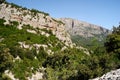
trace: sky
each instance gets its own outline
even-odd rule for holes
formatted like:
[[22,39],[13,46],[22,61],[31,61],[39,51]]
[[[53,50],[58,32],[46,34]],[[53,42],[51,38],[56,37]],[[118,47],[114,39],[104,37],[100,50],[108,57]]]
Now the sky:
[[51,14],[49,15],[55,18],[71,18],[87,22],[97,25],[101,26],[110,30],[111,30],[113,26],[118,26],[120,22],[120,0],[7,0],[8,2],[17,4],[21,6],[26,7],[30,9],[34,8],[35,9]]

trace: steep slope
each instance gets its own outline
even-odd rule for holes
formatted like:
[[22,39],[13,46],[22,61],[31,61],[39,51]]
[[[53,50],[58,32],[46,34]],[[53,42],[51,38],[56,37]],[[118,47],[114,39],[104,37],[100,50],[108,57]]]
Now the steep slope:
[[[41,79],[54,80],[59,78],[66,79],[74,73],[76,73],[76,70],[78,65],[74,65],[74,70],[71,66],[73,63],[78,62],[79,58],[84,59],[86,55],[87,56],[89,56],[84,53],[84,49],[82,50],[74,47],[72,43],[69,35],[66,31],[64,25],[62,22],[52,18],[46,13],[33,9],[31,10],[24,8],[21,7],[12,3],[11,4],[6,2],[1,4],[0,5],[0,80],[5,80],[3,79],[10,80],[37,80]],[[75,56],[78,56],[78,59],[74,60]],[[68,73],[70,74],[65,74]],[[61,75],[64,74],[66,75]]]
[[70,37],[65,28],[65,24],[64,23],[49,16],[49,14],[34,9],[30,10],[19,6],[12,3],[11,4],[6,2],[1,4],[0,5],[0,80],[85,80],[92,79],[98,76],[100,76],[109,71],[109,70],[114,68],[117,63],[113,63],[111,54],[105,54],[105,51],[100,48],[94,52],[89,55],[84,53],[89,53],[89,52],[86,48],[86,50],[82,47],[78,47],[72,44]]
[[68,46],[67,46],[54,35],[53,35],[51,30],[36,28],[38,29],[31,27],[33,26],[28,25],[24,25],[20,31],[17,27],[19,25],[17,21],[10,21],[10,23],[9,24],[5,24],[4,25],[5,21],[4,19],[0,19],[0,72],[0,79],[2,80],[1,77],[1,72],[3,77],[3,79],[6,75],[9,77],[13,80],[37,80],[42,79],[45,74],[45,68],[43,68],[43,64],[45,60],[46,62],[47,57],[57,53],[60,52],[64,51],[64,50],[68,49]]
[[48,13],[41,12],[37,10],[33,9],[29,10],[30,9],[23,8],[19,6],[12,3],[11,4],[9,3],[6,4],[4,3],[0,5],[0,18],[3,18],[7,21],[6,22],[5,24],[9,24],[9,21],[19,21],[17,22],[21,25],[18,26],[19,30],[20,28],[21,30],[23,25],[28,25],[28,24],[34,27],[35,28],[40,28],[44,29],[42,28],[47,28],[51,30],[52,30],[53,34],[55,34],[58,39],[66,43],[66,45],[71,45],[71,42],[69,34],[68,35],[65,29],[64,24],[60,21],[54,19],[50,17]]
[[91,42],[95,41],[99,42],[103,42],[106,36],[107,35],[111,32],[107,29],[103,28],[100,26],[99,26],[85,22],[69,18],[62,18],[60,19],[64,24],[65,22],[65,26],[67,27],[65,27],[68,33],[70,34],[73,41],[74,42],[79,45],[83,45],[84,46],[85,45],[90,46],[94,43]]

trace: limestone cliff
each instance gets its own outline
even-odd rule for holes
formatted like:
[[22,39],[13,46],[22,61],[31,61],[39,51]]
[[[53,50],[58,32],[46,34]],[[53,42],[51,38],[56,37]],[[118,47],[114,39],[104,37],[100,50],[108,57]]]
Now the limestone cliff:
[[0,18],[3,18],[7,21],[6,24],[9,24],[9,21],[18,21],[20,25],[18,27],[19,29],[23,28],[20,26],[24,25],[28,25],[28,24],[32,26],[34,27],[32,28],[39,28],[41,29],[46,28],[52,30],[52,31],[56,36],[58,39],[64,42],[66,42],[64,43],[68,46],[71,45],[72,42],[71,41],[69,34],[66,33],[68,32],[66,32],[64,24],[62,22],[55,19],[49,16],[49,14],[35,10],[35,9],[30,10],[25,8],[20,7],[14,4],[11,5],[10,3],[4,4],[6,3],[2,3],[0,6]]
[[111,31],[102,27],[103,26],[99,26],[92,24],[82,21],[76,20],[77,19],[65,18],[61,18],[57,20],[61,20],[64,24],[65,22],[65,28],[69,34],[70,34],[73,41],[74,42],[77,44],[79,44],[83,46],[86,45],[90,45],[94,44],[91,42],[96,41],[99,43],[100,42],[101,43],[102,42],[103,43],[105,39],[105,38]]
[[94,37],[94,35],[102,34],[107,35],[109,31],[109,30],[104,28],[101,26],[99,26],[92,24],[86,22],[73,19],[69,18],[63,18],[59,19],[61,20],[65,23],[66,29],[71,35],[79,35],[85,37]]

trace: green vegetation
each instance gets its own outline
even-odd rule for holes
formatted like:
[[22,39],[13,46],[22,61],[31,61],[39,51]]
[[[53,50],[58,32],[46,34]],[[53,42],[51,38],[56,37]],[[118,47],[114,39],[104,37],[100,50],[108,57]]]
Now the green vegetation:
[[10,51],[9,48],[6,48],[5,45],[4,45],[0,43],[0,79],[2,80],[4,71],[7,69],[10,69],[13,65],[12,66],[13,63],[12,62],[13,58],[11,54],[8,52]]
[[4,3],[6,0],[0,0],[0,4]]
[[[0,65],[3,70],[1,73],[2,80],[3,79],[2,75],[4,75],[3,72],[7,69],[10,69],[15,75],[15,77],[20,79],[25,80],[27,76],[31,76],[33,72],[34,74],[36,70],[37,72],[39,69],[49,56],[46,51],[45,51],[43,47],[41,47],[37,50],[39,51],[38,54],[34,46],[31,50],[27,49],[21,48],[19,43],[17,42],[25,42],[25,43],[30,45],[37,44],[50,44],[53,46],[48,46],[52,51],[57,52],[61,50],[61,49],[64,45],[65,44],[58,40],[55,35],[53,35],[51,30],[42,29],[40,30],[45,32],[51,35],[48,37],[45,36],[40,34],[34,34],[27,32],[27,29],[34,30],[36,31],[37,30],[39,31],[40,29],[38,28],[36,28],[36,29],[29,25],[23,25],[22,27],[23,29],[21,30],[17,29],[17,27],[19,24],[18,22],[14,21],[10,21],[10,24],[4,25],[5,20],[1,19],[0,20],[0,39],[4,39],[0,42],[1,45],[5,45],[5,49],[8,49],[9,51],[9,55],[14,58],[17,58],[19,55],[20,61],[19,59],[14,61],[15,62],[10,62],[13,64],[12,68],[6,68],[8,64],[9,66],[10,67],[8,60],[9,61],[11,61],[9,57],[10,56],[6,56],[5,58],[9,59],[5,61],[7,61],[4,65],[5,68],[2,68],[2,64],[3,62],[1,59],[1,65]],[[4,49],[2,48],[0,48],[0,51],[4,51]],[[4,54],[6,53],[3,53],[0,55]],[[34,67],[33,68],[33,69],[30,68]],[[4,58],[3,55],[2,57]]]
[[[75,48],[71,49],[70,48],[64,51],[59,53],[60,52],[53,54],[55,55],[48,56],[44,63],[43,62],[43,66],[47,68],[46,70],[47,72],[47,79],[50,80],[87,80],[91,78],[94,78],[100,76],[109,71],[113,69],[119,68],[120,61],[119,57],[120,58],[118,54],[116,54],[116,53],[120,53],[118,49],[120,46],[118,45],[119,43],[118,36],[117,37],[117,41],[116,42],[117,48],[114,48],[118,50],[113,51],[112,53],[114,52],[115,54],[109,54],[111,53],[107,50],[108,51],[104,50],[108,47],[112,46],[112,44],[114,44],[115,43],[110,43],[109,46],[106,45],[104,48],[104,46],[100,46],[98,45],[92,48],[93,51],[89,56],[85,54],[80,50]],[[107,38],[108,42],[110,40],[112,40],[109,38],[110,34]],[[117,35],[120,34],[119,33],[118,29],[117,27]],[[110,35],[116,34],[116,33],[114,33]],[[105,44],[107,43],[108,44],[107,40]],[[112,38],[112,36],[110,37]],[[118,52],[115,52],[116,51]]]
[[113,30],[112,34],[108,35],[107,38],[106,42],[105,43],[106,50],[108,53],[115,54],[117,55],[120,60],[120,24],[118,27],[114,27]]
[[87,38],[77,35],[75,36],[71,36],[72,41],[78,45],[76,46],[82,46],[90,50],[93,50],[100,46],[103,47],[104,46],[105,38],[104,36],[102,40],[98,40],[101,39],[99,37],[101,36],[97,35],[95,36],[97,37],[93,37]]
[[[49,16],[49,14],[35,9],[30,9],[32,10],[25,8],[27,7],[24,7],[17,5],[13,3],[9,3],[4,0],[1,0],[0,3],[0,4],[4,2],[8,5],[6,6],[11,5],[11,8],[15,8],[19,10],[19,9],[22,10],[30,10],[32,15],[35,16],[39,13],[46,15],[44,16]],[[24,13],[24,17],[26,14],[28,13]]]
[[14,8],[22,8],[22,6],[17,5],[13,3],[10,3],[11,7]]
[[41,13],[45,15],[45,16],[49,16],[49,14],[41,11],[35,9],[31,9],[31,12],[35,14],[33,15],[37,15],[37,13]]
[[61,21],[57,20],[53,18],[52,19],[52,20],[60,24],[66,25]]
[[91,78],[94,78],[100,76],[105,73],[109,71],[114,68],[115,63],[111,60],[113,60],[113,58],[108,56],[110,55],[106,53],[96,53],[92,54],[89,56],[85,54],[78,49],[74,48],[75,49],[72,49],[65,51],[61,53],[56,54],[48,57],[44,63],[43,66],[47,68],[47,74],[48,80],[74,80],[72,79],[77,80],[87,80]]
[[[116,69],[119,68],[120,62],[120,36],[120,26],[114,29],[112,33],[113,34],[108,35],[105,44],[105,46],[100,46],[100,45],[96,43],[96,39],[92,40],[94,47],[91,47],[92,51],[89,55],[85,54],[82,50],[75,48],[77,47],[72,48],[68,47],[64,50],[60,50],[66,45],[58,39],[55,35],[53,35],[51,30],[50,30],[35,28],[29,25],[23,25],[21,30],[17,29],[17,27],[19,23],[15,21],[10,21],[10,24],[4,24],[5,20],[4,19],[0,19],[0,72],[0,79],[2,80],[11,79],[7,76],[5,76],[4,71],[8,69],[9,70],[15,75],[15,78],[19,78],[21,80],[26,80],[26,78],[31,76],[31,75],[37,71],[39,71],[41,67],[45,67],[47,69],[46,70],[42,72],[46,73],[44,78],[48,80],[86,80],[100,76],[109,71],[112,69]],[[19,47],[21,46],[18,42],[23,42],[27,45],[33,46],[31,47],[33,48],[29,48]],[[43,44],[48,46],[46,49],[42,46],[38,48],[32,45],[35,44]],[[51,35],[47,37],[45,35],[41,35],[38,31],[43,31],[47,33]],[[38,33],[36,34],[35,34],[27,32],[27,29],[34,30]],[[53,53],[54,51],[54,54],[49,54],[46,52],[50,49]]]
[[[45,30],[50,33],[51,33],[51,36],[47,37],[43,35],[39,34],[35,34],[29,33],[25,30],[29,29],[33,29],[32,26],[28,25],[24,25],[22,30],[17,29],[17,27],[19,24],[18,22],[14,21],[10,21],[10,24],[4,25],[5,20],[1,19],[0,20],[0,40],[3,40],[1,41],[0,42],[0,59],[1,59],[0,61],[1,65],[0,63],[1,76],[2,78],[3,73],[6,69],[10,69],[15,75],[15,77],[20,79],[25,80],[25,76],[30,76],[33,72],[37,71],[41,66],[42,68],[42,63],[46,58],[48,55],[44,49],[45,48],[41,47],[37,50],[39,51],[37,54],[35,47],[34,47],[30,50],[28,49],[20,48],[20,44],[17,43],[19,42],[25,42],[25,43],[30,45],[35,44],[46,44],[46,46],[49,42],[50,43],[55,45],[54,41],[58,42],[57,41],[58,39],[50,32],[52,31],[49,31]],[[18,55],[21,60],[17,60],[14,62],[11,61],[11,57],[16,58],[17,58]],[[15,65],[12,66],[12,68],[9,68],[11,63]],[[4,46],[2,49],[2,45]],[[33,68],[31,71],[32,66]],[[10,55],[10,59],[9,57]],[[26,73],[28,74],[25,74]]]

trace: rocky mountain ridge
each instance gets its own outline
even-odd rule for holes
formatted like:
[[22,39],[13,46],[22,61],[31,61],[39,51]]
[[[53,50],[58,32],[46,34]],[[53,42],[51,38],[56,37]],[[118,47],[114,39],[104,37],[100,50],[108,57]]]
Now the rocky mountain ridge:
[[19,7],[19,6],[12,3],[12,5],[7,3],[7,4],[4,3],[0,5],[0,18],[4,18],[6,21],[5,25],[6,24],[9,24],[9,21],[17,21],[21,24],[17,27],[20,29],[23,28],[20,26],[24,25],[28,25],[28,24],[34,27],[34,28],[38,28],[37,27],[42,29],[45,28],[52,30],[52,31],[56,36],[57,37],[62,41],[66,43],[67,46],[71,45],[72,43],[69,35],[66,31],[63,23],[62,22],[55,19],[49,16],[49,14],[42,12],[40,12],[34,9],[31,10],[24,8]]
[[[68,33],[66,31],[63,23],[49,16],[49,14],[33,9],[29,10],[30,9],[23,8],[15,4],[6,2],[1,4],[0,5],[0,58],[2,53],[4,54],[2,55],[6,54],[10,55],[10,58],[12,56],[10,65],[12,63],[14,64],[11,70],[8,68],[3,71],[3,79],[5,75],[6,76],[10,79],[8,80],[36,80],[43,79],[46,74],[45,70],[47,70],[42,65],[45,60],[47,60],[48,55],[50,56],[56,53],[66,50],[70,47],[72,48],[73,46],[73,44]],[[0,65],[0,71],[1,69],[1,65],[5,65],[4,64],[5,61],[2,61]],[[6,52],[4,49],[6,49],[8,53],[4,53],[4,51]],[[4,60],[8,60],[9,59],[7,55],[7,59]],[[1,80],[1,74],[0,76],[0,80]],[[2,49],[3,51],[1,54]]]
[[[24,8],[22,8],[14,4],[7,3],[4,3],[0,4],[0,57],[1,61],[0,70],[4,70],[0,73],[0,80],[3,76],[4,79],[13,80],[37,80],[41,79],[48,80],[81,80],[88,80],[88,78],[94,78],[99,75],[101,75],[105,73],[103,64],[106,68],[110,66],[105,64],[109,59],[109,55],[106,56],[102,55],[94,55],[91,51],[90,55],[88,50],[82,47],[80,47],[74,46],[71,40],[71,37],[78,35],[80,35],[78,37],[81,36],[87,39],[92,37],[94,38],[98,38],[101,42],[101,38],[105,36],[109,33],[109,31],[99,26],[94,25],[84,22],[79,22],[81,21],[66,18],[57,20],[49,16],[49,14],[32,9],[31,10]],[[105,80],[103,78],[100,78],[97,80],[101,79]],[[116,74],[115,72],[111,74]],[[2,72],[2,76],[1,75]]]
[[[0,5],[0,18],[4,18],[6,20],[6,24],[8,24],[10,20],[11,21],[17,21],[21,24],[17,27],[20,29],[23,28],[20,26],[24,25],[28,25],[29,24],[35,28],[39,27],[39,28],[43,29],[41,28],[46,28],[52,30],[53,34],[57,35],[55,36],[57,37],[68,46],[70,45],[73,46],[72,43],[71,39],[73,36],[73,38],[77,36],[79,36],[85,38],[91,38],[95,37],[100,41],[102,41],[107,34],[109,34],[110,31],[106,29],[101,27],[101,26],[94,25],[89,23],[77,20],[76,20],[69,18],[53,19],[55,18],[50,17],[48,13],[40,12],[34,9],[28,10],[30,9],[22,8],[20,7],[15,5],[15,4],[12,5],[8,4],[4,4],[4,3]],[[29,31],[29,30],[27,31],[35,33],[35,31]]]
[[74,19],[68,18],[61,18],[60,20],[64,22],[62,23],[65,23],[66,28],[65,26],[66,29],[70,34],[71,35],[75,36],[73,35],[79,35],[86,38],[91,37],[95,37],[95,35],[100,35],[101,34],[108,35],[109,31],[108,29],[103,28],[103,27],[92,24],[82,21]]
[[[64,23],[49,16],[49,14],[33,9],[29,10],[30,9],[23,8],[15,4],[11,3],[3,2],[5,3],[0,4],[0,58],[2,54],[6,54],[7,54],[7,58],[6,55],[5,56],[5,60],[11,63],[10,64],[9,67],[12,66],[12,68],[6,68],[7,65],[5,63],[5,61],[1,61],[1,63],[0,68],[4,66],[1,66],[2,65],[6,66],[5,67],[5,69],[3,69],[2,76],[3,78],[7,78],[6,77],[13,80],[35,80],[44,79],[48,78],[46,76],[46,69],[51,69],[46,65],[48,65],[52,66],[55,65],[59,65],[64,66],[62,65],[67,65],[69,62],[68,54],[70,54],[72,53],[68,50],[73,50],[73,52],[75,52],[74,50],[78,51],[77,50],[84,55],[89,54],[89,53],[86,48],[85,50],[83,47],[74,48],[74,45],[71,40],[70,36],[67,32],[65,28]],[[58,57],[53,57],[56,56],[57,55]],[[54,62],[54,58],[56,59]],[[0,74],[0,78],[1,80],[1,76]]]
[[81,46],[89,48],[93,49],[92,48],[93,46],[97,46],[93,44],[101,45],[101,46],[103,45],[107,35],[111,33],[111,31],[100,26],[94,25],[95,24],[90,24],[90,23],[74,19],[68,18],[59,18],[61,19],[57,19],[60,20],[65,24],[65,28],[66,30],[70,35],[73,42],[77,44],[77,46]]

